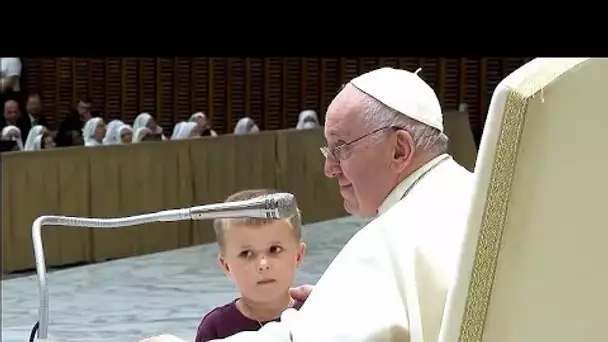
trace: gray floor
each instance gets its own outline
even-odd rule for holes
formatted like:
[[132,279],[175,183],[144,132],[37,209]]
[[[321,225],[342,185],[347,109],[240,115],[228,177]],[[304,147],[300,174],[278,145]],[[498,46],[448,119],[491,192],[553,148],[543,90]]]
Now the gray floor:
[[[236,293],[233,285],[223,274],[216,263],[217,247],[214,243],[180,250],[57,271],[49,274],[50,302],[50,321],[49,333],[55,340],[79,342],[96,341],[133,342],[145,337],[160,333],[170,333],[190,341],[194,339],[196,327],[203,315],[212,308],[233,299]],[[297,284],[314,283],[344,244],[365,222],[351,217],[309,225],[304,228],[304,238],[308,246],[308,253],[296,280]],[[27,342],[31,327],[37,321],[38,299],[38,287],[35,275],[2,281],[2,342]]]

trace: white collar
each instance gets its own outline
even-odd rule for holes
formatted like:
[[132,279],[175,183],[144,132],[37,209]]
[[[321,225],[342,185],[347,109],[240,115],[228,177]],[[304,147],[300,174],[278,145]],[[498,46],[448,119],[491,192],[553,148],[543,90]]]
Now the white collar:
[[409,175],[395,187],[393,189],[386,198],[380,206],[378,210],[378,216],[384,213],[403,198],[407,191],[414,185],[417,180],[433,167],[443,160],[450,156],[446,154],[441,154],[425,164],[413,172]]

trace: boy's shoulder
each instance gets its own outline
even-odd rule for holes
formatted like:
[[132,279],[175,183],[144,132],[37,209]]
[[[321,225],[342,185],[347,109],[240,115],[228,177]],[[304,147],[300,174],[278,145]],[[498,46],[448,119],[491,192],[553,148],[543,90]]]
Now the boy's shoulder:
[[236,300],[235,300],[215,308],[206,314],[203,318],[198,328],[205,326],[214,326],[223,319],[227,316],[230,316],[239,313],[238,309],[236,307]]
[[227,320],[230,321],[235,314],[235,310],[238,312],[235,304],[236,300],[224,305],[216,307],[205,315],[198,326],[195,342],[202,342],[220,338],[222,338],[223,326]]

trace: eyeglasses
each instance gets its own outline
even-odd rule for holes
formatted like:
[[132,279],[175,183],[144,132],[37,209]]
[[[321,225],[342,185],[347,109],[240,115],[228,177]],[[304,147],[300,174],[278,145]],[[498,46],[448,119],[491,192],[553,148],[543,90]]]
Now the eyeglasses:
[[320,150],[324,157],[327,158],[330,156],[337,160],[343,160],[348,158],[347,147],[367,137],[387,129],[400,130],[403,128],[393,126],[386,126],[379,128],[361,136],[349,142],[343,143],[335,147],[331,147],[327,146],[320,147]]

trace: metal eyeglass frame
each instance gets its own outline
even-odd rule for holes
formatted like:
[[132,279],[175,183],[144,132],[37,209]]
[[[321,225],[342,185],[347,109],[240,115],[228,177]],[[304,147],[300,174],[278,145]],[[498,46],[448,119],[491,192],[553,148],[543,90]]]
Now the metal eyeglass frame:
[[343,150],[347,147],[367,137],[390,128],[396,131],[398,130],[402,130],[402,128],[397,126],[389,125],[391,126],[384,126],[374,130],[355,139],[332,148],[328,146],[323,146],[319,148],[322,155],[327,159],[329,155],[338,161],[345,158],[338,157],[337,153]]

